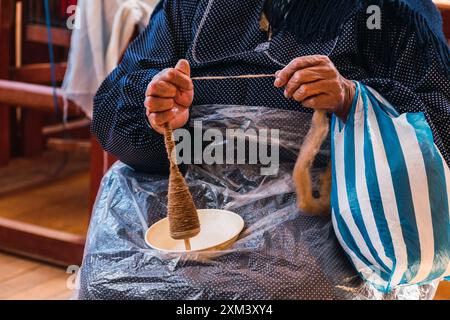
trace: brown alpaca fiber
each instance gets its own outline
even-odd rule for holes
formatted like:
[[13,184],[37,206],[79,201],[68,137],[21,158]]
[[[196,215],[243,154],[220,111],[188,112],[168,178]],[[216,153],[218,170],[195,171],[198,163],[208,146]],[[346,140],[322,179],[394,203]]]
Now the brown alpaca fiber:
[[297,201],[299,210],[307,214],[316,215],[326,215],[330,213],[331,176],[331,161],[328,165],[327,169],[320,175],[320,184],[319,191],[320,195],[317,199],[313,195],[312,179],[310,171],[314,160],[327,136],[329,131],[329,123],[325,112],[321,111],[315,111],[312,120],[311,127],[301,148],[294,170],[293,176],[297,194]]
[[195,204],[186,182],[176,163],[175,156],[175,144],[172,130],[168,124],[165,125],[165,143],[170,165],[170,171],[168,193],[168,214],[171,238],[178,240],[185,240],[186,250],[190,250],[190,246],[189,239],[194,237],[200,233],[200,224]]

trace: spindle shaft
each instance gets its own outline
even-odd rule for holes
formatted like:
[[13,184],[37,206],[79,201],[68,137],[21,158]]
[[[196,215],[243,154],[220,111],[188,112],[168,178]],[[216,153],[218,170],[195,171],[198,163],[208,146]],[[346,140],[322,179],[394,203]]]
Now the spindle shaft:
[[186,239],[184,240],[185,246],[186,251],[191,251],[191,246],[190,239]]
[[259,78],[263,78],[276,77],[276,75],[274,74],[246,74],[248,75],[228,76],[212,76],[194,77],[190,78],[195,81],[204,80],[217,80],[236,79],[246,79]]

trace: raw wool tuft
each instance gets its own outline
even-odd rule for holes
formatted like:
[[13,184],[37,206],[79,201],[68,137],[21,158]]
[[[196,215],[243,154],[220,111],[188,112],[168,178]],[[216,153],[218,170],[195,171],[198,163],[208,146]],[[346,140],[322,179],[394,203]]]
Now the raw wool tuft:
[[327,169],[321,174],[320,178],[319,197],[315,198],[313,195],[313,185],[311,173],[311,169],[314,161],[329,133],[329,124],[327,114],[322,111],[315,111],[312,120],[311,127],[302,146],[294,169],[293,178],[297,193],[297,202],[299,210],[303,213],[314,215],[326,215],[330,213],[331,177],[331,161],[328,165]]

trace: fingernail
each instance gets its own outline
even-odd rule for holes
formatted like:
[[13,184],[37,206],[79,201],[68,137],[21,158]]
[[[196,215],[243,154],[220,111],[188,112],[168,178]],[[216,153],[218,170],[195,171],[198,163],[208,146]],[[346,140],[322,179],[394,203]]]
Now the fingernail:
[[280,87],[282,83],[281,80],[282,79],[277,78],[274,83],[274,84],[276,87]]
[[284,92],[284,94],[285,98],[289,99],[290,97],[290,95],[286,89]]

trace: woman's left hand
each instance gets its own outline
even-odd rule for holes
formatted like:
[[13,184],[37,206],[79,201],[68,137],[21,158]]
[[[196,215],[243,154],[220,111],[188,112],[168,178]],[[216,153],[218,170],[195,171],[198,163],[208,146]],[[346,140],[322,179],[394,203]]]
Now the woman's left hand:
[[295,59],[282,70],[276,73],[275,87],[285,87],[285,98],[292,98],[308,108],[318,109],[334,113],[344,121],[346,120],[355,94],[355,84],[351,81],[343,77],[328,57],[319,55],[301,57]]

